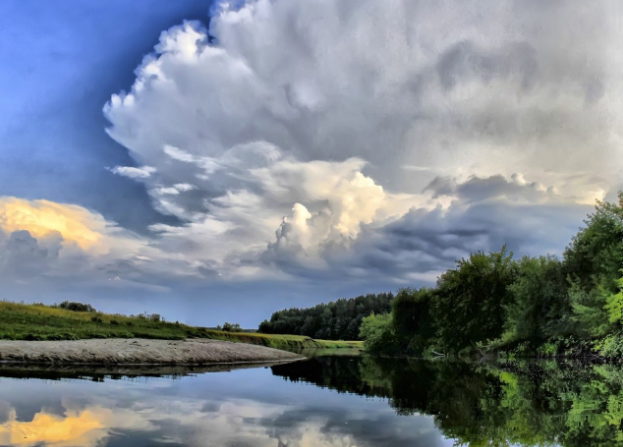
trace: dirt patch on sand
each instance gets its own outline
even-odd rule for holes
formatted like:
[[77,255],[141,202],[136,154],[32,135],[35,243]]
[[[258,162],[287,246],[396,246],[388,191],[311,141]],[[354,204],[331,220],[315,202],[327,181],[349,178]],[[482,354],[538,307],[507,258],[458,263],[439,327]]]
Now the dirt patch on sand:
[[302,357],[292,353],[266,347],[241,343],[201,339],[193,339],[182,341],[139,339],[89,339],[72,341],[10,341],[0,340],[0,362],[9,363],[112,365],[200,365],[277,362],[298,360]]

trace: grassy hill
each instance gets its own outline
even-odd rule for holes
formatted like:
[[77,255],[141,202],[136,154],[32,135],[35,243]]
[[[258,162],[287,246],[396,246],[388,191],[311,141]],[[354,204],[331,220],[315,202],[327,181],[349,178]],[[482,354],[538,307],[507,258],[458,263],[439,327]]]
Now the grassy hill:
[[165,322],[157,315],[146,315],[128,316],[117,314],[108,314],[100,312],[74,311],[41,304],[23,304],[4,301],[0,301],[0,339],[11,340],[71,340],[95,338],[138,338],[178,340],[189,338],[203,338],[262,345],[279,349],[291,350],[312,349],[362,348],[362,342],[316,340],[306,336],[284,335],[274,335],[240,332],[226,332],[207,328],[190,326],[176,322]]

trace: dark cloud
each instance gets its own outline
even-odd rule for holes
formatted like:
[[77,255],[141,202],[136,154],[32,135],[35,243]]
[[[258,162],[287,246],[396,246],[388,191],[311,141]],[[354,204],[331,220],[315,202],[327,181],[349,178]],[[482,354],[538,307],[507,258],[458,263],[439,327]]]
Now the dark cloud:
[[435,192],[453,193],[457,196],[446,210],[438,207],[430,211],[419,209],[412,210],[399,220],[378,230],[369,229],[353,247],[353,262],[364,270],[375,270],[381,274],[399,277],[410,273],[439,272],[451,267],[455,261],[476,251],[497,251],[505,244],[518,256],[529,255],[560,254],[571,239],[583,217],[592,210],[592,206],[561,201],[549,191],[543,191],[533,184],[522,184],[496,176],[487,178],[472,178],[463,183],[455,184],[451,181],[436,179],[428,187]]
[[63,238],[59,232],[51,232],[41,241],[39,241],[31,235],[29,231],[19,230],[11,233],[3,240],[0,236],[0,274],[22,276],[34,275],[44,273],[51,263],[57,260],[62,246]]
[[536,50],[529,44],[525,42],[514,42],[491,52],[479,50],[474,43],[467,41],[459,41],[440,55],[436,65],[436,69],[443,87],[448,90],[453,89],[457,83],[466,82],[475,79],[485,84],[497,79],[513,77],[522,89],[527,90],[534,84],[538,74],[538,63]]

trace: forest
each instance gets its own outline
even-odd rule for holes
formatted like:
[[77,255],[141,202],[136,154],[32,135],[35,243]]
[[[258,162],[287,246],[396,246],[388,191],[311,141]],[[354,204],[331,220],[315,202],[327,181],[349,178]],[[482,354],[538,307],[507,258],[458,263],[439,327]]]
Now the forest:
[[349,299],[342,299],[326,304],[320,304],[307,309],[292,308],[274,312],[269,320],[265,320],[260,324],[258,332],[268,334],[288,334],[308,336],[315,339],[332,340],[360,340],[360,326],[363,319],[373,314],[387,314],[391,309],[390,304],[394,297],[393,293],[370,294]]
[[389,312],[371,314],[362,320],[360,335],[369,351],[387,355],[449,356],[501,353],[514,356],[565,357],[596,356],[610,358],[623,356],[623,274],[623,195],[619,192],[618,203],[598,202],[593,213],[589,215],[560,258],[549,255],[517,259],[503,246],[499,252],[486,253],[478,252],[458,261],[455,267],[440,275],[434,288],[404,289],[398,291]]

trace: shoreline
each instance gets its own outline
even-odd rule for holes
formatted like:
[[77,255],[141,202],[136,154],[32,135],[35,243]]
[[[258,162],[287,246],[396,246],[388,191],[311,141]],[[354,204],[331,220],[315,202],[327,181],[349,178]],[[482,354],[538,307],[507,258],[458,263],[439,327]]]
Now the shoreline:
[[67,365],[94,366],[99,365],[126,366],[173,365],[179,366],[236,365],[289,362],[304,359],[300,355],[263,346],[206,339],[168,340],[131,338],[133,339],[96,339],[53,341],[14,341],[0,340],[0,364],[5,365]]

